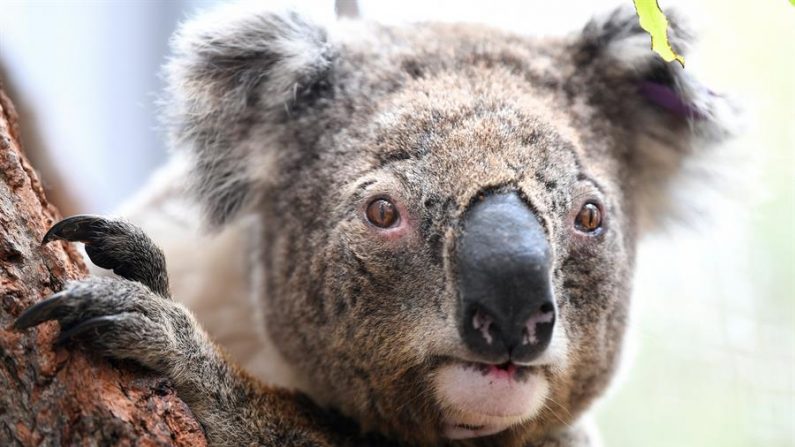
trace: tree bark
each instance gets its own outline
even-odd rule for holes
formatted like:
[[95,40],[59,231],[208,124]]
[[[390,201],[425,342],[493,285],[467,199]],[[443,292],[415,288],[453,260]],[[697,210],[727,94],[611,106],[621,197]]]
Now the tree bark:
[[75,348],[52,348],[52,341],[58,332],[57,323],[48,322],[27,331],[17,332],[12,327],[13,320],[27,307],[59,290],[66,281],[86,276],[87,271],[81,256],[70,243],[58,242],[42,246],[40,242],[47,229],[60,218],[56,209],[46,201],[40,182],[21,150],[17,117],[12,104],[0,86],[0,446],[83,445],[206,446],[203,431],[186,406],[176,395],[166,380],[133,364],[112,363]]

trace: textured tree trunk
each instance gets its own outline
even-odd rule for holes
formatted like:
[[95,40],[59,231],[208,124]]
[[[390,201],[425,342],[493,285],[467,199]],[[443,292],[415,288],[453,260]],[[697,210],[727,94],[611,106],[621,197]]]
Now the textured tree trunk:
[[11,327],[13,320],[29,305],[59,290],[65,281],[86,275],[86,268],[79,253],[67,243],[59,242],[41,246],[40,240],[50,225],[60,218],[55,208],[47,202],[36,174],[21,152],[17,119],[13,106],[0,85],[0,446],[142,445],[149,446],[161,445],[202,446],[206,444],[202,430],[188,409],[164,379],[131,364],[113,364],[77,349],[52,348],[51,342],[58,332],[57,323],[50,322],[21,333]]

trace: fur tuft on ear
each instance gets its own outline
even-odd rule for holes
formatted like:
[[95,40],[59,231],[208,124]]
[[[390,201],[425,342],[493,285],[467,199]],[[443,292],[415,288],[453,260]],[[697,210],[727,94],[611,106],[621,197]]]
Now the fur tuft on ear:
[[181,26],[172,41],[173,56],[165,68],[167,91],[165,118],[174,149],[185,151],[192,162],[193,189],[204,209],[208,222],[213,226],[219,226],[227,222],[253,201],[258,182],[263,182],[263,168],[273,156],[266,141],[253,142],[247,137],[253,122],[274,121],[290,117],[290,109],[328,75],[335,53],[327,38],[326,30],[295,11],[262,11],[240,4],[232,4],[207,12]]
[[[716,154],[710,148],[736,134],[739,111],[726,97],[715,93],[700,83],[676,62],[668,63],[651,50],[650,36],[640,27],[637,15],[632,7],[626,6],[591,21],[575,39],[572,50],[577,73],[575,83],[588,90],[585,94],[601,112],[625,131],[630,140],[626,157],[629,163],[630,185],[638,211],[638,218],[642,228],[655,228],[661,220],[656,216],[665,215],[681,219],[699,206],[682,203],[678,188],[685,184],[693,188],[693,177],[714,178],[713,161]],[[686,55],[694,38],[675,11],[666,11],[669,21],[668,37],[674,51]],[[661,206],[669,212],[660,214]]]

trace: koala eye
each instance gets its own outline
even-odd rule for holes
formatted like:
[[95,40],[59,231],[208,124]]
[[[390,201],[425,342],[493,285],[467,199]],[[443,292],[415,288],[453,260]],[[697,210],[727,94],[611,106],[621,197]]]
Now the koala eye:
[[587,202],[582,206],[575,219],[575,227],[580,231],[588,233],[592,233],[600,229],[602,224],[602,212],[598,205],[592,202]]
[[393,226],[398,222],[399,214],[395,205],[387,199],[380,198],[371,202],[366,209],[366,216],[369,222],[378,227],[383,228],[389,228]]

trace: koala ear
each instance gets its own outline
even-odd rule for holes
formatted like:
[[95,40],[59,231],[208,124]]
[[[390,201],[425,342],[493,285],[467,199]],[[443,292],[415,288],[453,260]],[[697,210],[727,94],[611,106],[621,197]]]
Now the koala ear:
[[329,74],[334,51],[327,38],[326,29],[293,11],[262,11],[239,5],[228,5],[205,13],[181,26],[172,40],[173,56],[165,68],[167,95],[164,102],[166,124],[169,130],[172,146],[186,153],[191,160],[193,188],[211,225],[218,226],[227,222],[255,200],[254,196],[267,175],[264,171],[274,155],[266,140],[252,141],[251,134],[255,123],[266,124],[290,119],[298,103],[307,99]]
[[[681,186],[686,185],[693,187],[692,179],[714,177],[705,172],[716,154],[710,148],[733,135],[737,124],[738,110],[724,97],[715,93],[700,83],[677,62],[668,63],[651,50],[650,36],[639,26],[638,17],[632,7],[622,7],[605,16],[592,20],[575,39],[573,54],[577,73],[572,82],[603,114],[623,131],[621,137],[630,139],[624,159],[629,162],[630,183],[628,190],[633,192],[641,227],[649,228],[660,222],[659,216],[683,217],[692,210],[682,200]],[[668,37],[673,48],[678,54],[686,55],[692,40],[692,35],[675,12],[666,10],[669,21]],[[692,189],[686,193],[692,196]]]

